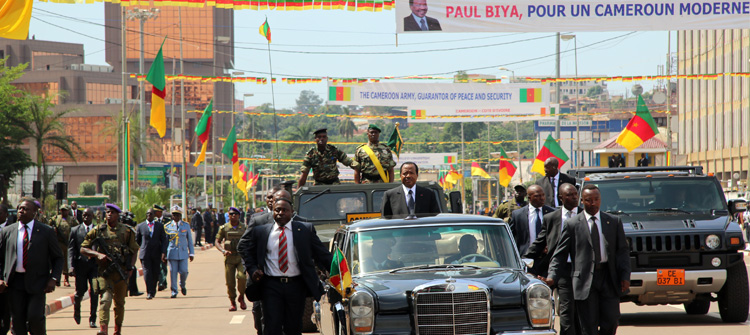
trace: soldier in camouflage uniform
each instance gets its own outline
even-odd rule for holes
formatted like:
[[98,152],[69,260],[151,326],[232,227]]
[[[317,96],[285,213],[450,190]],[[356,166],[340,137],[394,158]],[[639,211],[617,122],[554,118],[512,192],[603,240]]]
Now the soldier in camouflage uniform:
[[[56,233],[58,242],[63,252],[63,256],[66,262],[64,262],[63,273],[64,277],[63,284],[66,287],[70,287],[69,278],[69,272],[67,259],[68,255],[68,251],[67,247],[69,242],[71,229],[77,226],[78,222],[74,216],[70,215],[71,212],[69,206],[64,204],[59,209],[60,213],[51,220],[49,225],[54,228]],[[58,281],[56,286],[60,286],[60,281]]]
[[514,200],[507,200],[500,204],[494,213],[493,217],[497,218],[501,218],[507,222],[510,217],[511,213],[515,210],[527,205],[527,202],[525,201],[526,195],[526,188],[522,185],[516,185],[514,188]]
[[317,146],[310,149],[307,153],[304,159],[300,170],[301,176],[298,182],[298,186],[301,187],[305,185],[310,169],[312,168],[315,181],[315,185],[335,185],[340,184],[339,177],[339,171],[337,165],[337,161],[356,170],[358,165],[343,152],[334,146],[327,144],[328,140],[327,129],[323,128],[315,131],[314,134]]
[[394,168],[396,164],[390,150],[386,145],[379,143],[379,138],[381,130],[376,124],[370,124],[368,128],[368,143],[360,146],[356,149],[354,161],[359,165],[359,169],[355,171],[354,179],[356,183],[381,183],[385,182],[364,147],[367,146],[371,149],[380,162],[382,168],[390,182],[394,182]]
[[242,310],[247,308],[244,298],[244,294],[246,283],[246,278],[245,269],[243,265],[241,256],[236,249],[239,241],[246,229],[246,225],[239,220],[239,210],[234,207],[230,207],[229,212],[229,222],[221,226],[216,236],[216,240],[215,247],[225,256],[225,277],[228,294],[231,304],[229,311],[237,311],[235,300],[239,291],[239,303]]
[[[132,272],[139,247],[135,239],[136,232],[130,227],[119,222],[120,208],[112,204],[106,204],[106,224],[101,224],[89,231],[81,245],[81,255],[97,258],[99,266],[99,277],[94,280],[93,291],[101,296],[98,309],[100,325],[100,330],[96,335],[107,335],[110,316],[110,308],[114,300],[115,325],[114,330],[114,335],[120,335],[124,317],[124,307],[128,284],[127,278]],[[125,273],[124,279],[118,271],[112,269],[109,265],[112,261],[117,262]],[[111,259],[98,247],[105,245],[110,255],[120,255],[121,257],[115,260]],[[96,238],[101,238],[102,244],[96,242]]]

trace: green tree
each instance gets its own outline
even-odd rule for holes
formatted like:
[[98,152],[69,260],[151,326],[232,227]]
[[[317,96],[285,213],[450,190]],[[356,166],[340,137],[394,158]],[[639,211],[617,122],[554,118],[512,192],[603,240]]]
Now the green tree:
[[115,201],[116,198],[117,200],[118,193],[117,195],[118,189],[118,184],[116,180],[107,180],[102,183],[102,188],[103,194],[108,196],[110,200],[111,201]]
[[300,96],[296,100],[296,110],[303,113],[312,113],[318,109],[322,105],[323,101],[314,91],[308,90],[304,90],[300,92]]
[[[284,140],[299,141],[311,141],[312,137],[312,133],[314,130],[314,125],[310,122],[306,122],[287,128],[282,132]],[[308,144],[286,144],[287,148],[287,154],[291,154],[296,151],[303,149],[309,146]]]
[[[130,164],[134,166],[137,165],[137,158],[148,153],[154,153],[158,145],[157,140],[149,136],[145,136],[143,140],[141,138],[141,128],[139,122],[130,116],[130,130],[129,134],[130,154]],[[122,150],[119,141],[122,137],[126,120],[122,112],[114,116],[112,121],[105,124],[102,131],[105,135],[114,137],[116,140],[107,151],[113,155],[117,155],[117,150]],[[138,169],[134,169],[133,174],[134,180],[138,180]]]
[[134,215],[137,223],[138,222],[144,221],[146,217],[146,211],[155,204],[159,204],[163,206],[168,206],[170,203],[170,197],[178,191],[159,187],[152,187],[144,190],[139,190],[135,189],[131,191],[131,211]]
[[0,197],[7,205],[7,189],[11,186],[11,181],[24,170],[34,165],[30,157],[19,147],[23,142],[24,134],[18,124],[26,124],[30,122],[30,118],[25,111],[28,100],[27,94],[13,86],[11,82],[21,77],[27,64],[20,65],[15,67],[6,67],[7,57],[0,60],[0,135],[0,157],[3,157],[0,161]]
[[345,108],[344,113],[345,117],[342,117],[339,123],[338,132],[348,140],[354,135],[354,131],[356,130],[356,126],[350,117],[347,117],[351,114],[349,108]]
[[598,86],[594,86],[588,89],[586,96],[590,98],[594,98],[603,93],[603,89],[601,86],[597,85]]
[[202,177],[193,177],[186,180],[186,193],[190,196],[194,196],[196,197],[200,195],[203,191],[203,187],[204,181]]
[[79,184],[78,191],[79,195],[84,196],[92,196],[96,194],[96,184],[91,182],[83,182]]

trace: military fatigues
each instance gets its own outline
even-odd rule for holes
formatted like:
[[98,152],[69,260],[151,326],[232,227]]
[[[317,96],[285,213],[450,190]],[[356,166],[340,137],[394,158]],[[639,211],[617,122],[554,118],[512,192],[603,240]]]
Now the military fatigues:
[[61,215],[56,215],[50,223],[50,226],[54,228],[56,233],[58,242],[63,253],[63,257],[66,261],[64,262],[63,269],[63,275],[69,275],[68,262],[67,263],[68,256],[68,244],[70,237],[71,229],[79,224],[78,223],[74,216],[68,216],[68,220],[64,219]]
[[[382,183],[383,181],[375,165],[370,158],[367,152],[362,148],[366,145],[369,145],[375,155],[379,160],[383,170],[387,174],[390,169],[396,165],[389,147],[381,143],[374,146],[369,143],[361,145],[356,149],[354,161],[359,165],[360,177],[360,183]],[[394,176],[388,176],[392,183]]]
[[242,259],[237,249],[238,242],[246,229],[246,225],[240,222],[235,229],[232,227],[231,223],[227,223],[221,226],[216,236],[216,240],[223,239],[223,248],[232,254],[225,256],[225,277],[228,295],[230,300],[234,301],[237,296],[237,291],[243,297],[246,284],[246,278],[245,269],[242,263]]
[[354,168],[358,165],[343,152],[333,145],[327,144],[324,152],[320,152],[316,145],[308,151],[303,161],[300,171],[302,173],[309,171],[312,167],[315,185],[333,185],[340,184],[339,177],[339,172],[336,162],[340,162],[344,165]]
[[508,200],[500,204],[493,215],[494,218],[500,218],[507,222],[511,215],[511,213],[515,210],[527,205],[525,201],[523,204],[518,205],[514,199],[512,200]]
[[[100,325],[105,326],[109,324],[110,316],[110,308],[114,300],[115,325],[122,325],[124,318],[124,307],[128,284],[127,278],[123,279],[118,272],[110,272],[100,266],[99,269],[99,276],[94,282],[93,289],[97,294],[101,294],[98,311]],[[115,227],[113,228],[106,224],[99,225],[92,229],[86,236],[81,246],[83,248],[92,248],[95,239],[101,237],[109,249],[110,253],[123,255],[120,265],[125,272],[132,268],[132,256],[138,252],[139,247],[135,240],[135,231],[127,225],[117,223]]]

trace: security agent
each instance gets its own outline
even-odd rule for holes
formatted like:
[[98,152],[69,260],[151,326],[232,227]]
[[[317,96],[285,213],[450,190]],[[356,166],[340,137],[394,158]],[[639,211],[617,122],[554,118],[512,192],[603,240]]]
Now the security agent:
[[310,149],[307,153],[304,159],[300,170],[301,174],[298,184],[299,188],[305,185],[310,169],[312,169],[315,180],[315,185],[331,185],[340,184],[337,162],[341,162],[342,164],[356,169],[358,165],[342,151],[336,147],[328,144],[327,128],[322,128],[317,130],[313,133],[315,138],[316,146]]

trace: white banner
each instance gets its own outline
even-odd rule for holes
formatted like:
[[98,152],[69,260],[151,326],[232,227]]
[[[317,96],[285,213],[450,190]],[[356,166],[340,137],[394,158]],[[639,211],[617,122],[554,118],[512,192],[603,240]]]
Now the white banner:
[[409,32],[439,31],[450,32],[527,32],[602,31],[693,30],[735,28],[746,29],[750,24],[750,1],[709,1],[687,0],[554,0],[533,2],[505,0],[460,0],[412,0],[396,2],[396,28],[398,33]]
[[408,118],[409,122],[420,123],[458,122],[495,122],[518,121],[549,120],[547,121],[554,123],[556,119],[555,114],[558,109],[556,103],[547,107],[513,106],[483,107],[468,108],[460,107],[427,107],[422,109],[412,108],[408,108]]

